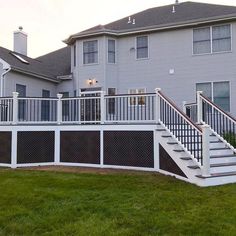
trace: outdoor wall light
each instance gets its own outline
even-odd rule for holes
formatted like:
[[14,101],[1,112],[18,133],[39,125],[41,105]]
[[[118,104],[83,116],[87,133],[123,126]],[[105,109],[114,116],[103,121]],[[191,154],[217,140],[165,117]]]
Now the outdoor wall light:
[[93,85],[99,82],[95,79],[88,79],[87,81],[88,85],[92,86]]

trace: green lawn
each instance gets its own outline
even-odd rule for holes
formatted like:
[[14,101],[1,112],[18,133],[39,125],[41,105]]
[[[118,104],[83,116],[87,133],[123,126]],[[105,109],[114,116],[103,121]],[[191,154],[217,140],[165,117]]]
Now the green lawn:
[[173,178],[151,173],[114,173],[110,174],[50,172],[0,169],[0,235],[103,235],[119,235],[123,236],[130,235],[138,236],[145,235],[236,235],[236,184],[217,187],[202,188],[177,180]]

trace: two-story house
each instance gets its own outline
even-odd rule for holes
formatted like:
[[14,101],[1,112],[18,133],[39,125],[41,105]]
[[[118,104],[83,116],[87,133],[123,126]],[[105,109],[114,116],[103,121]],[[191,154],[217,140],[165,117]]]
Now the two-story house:
[[196,90],[202,90],[210,98],[224,109],[236,115],[236,72],[235,68],[236,54],[235,50],[236,24],[236,7],[192,2],[184,2],[160,7],[146,10],[106,25],[99,25],[79,33],[72,35],[65,41],[71,48],[71,70],[77,91],[94,90],[103,90],[110,94],[153,92],[155,87],[161,87],[180,107],[183,101],[195,101]]

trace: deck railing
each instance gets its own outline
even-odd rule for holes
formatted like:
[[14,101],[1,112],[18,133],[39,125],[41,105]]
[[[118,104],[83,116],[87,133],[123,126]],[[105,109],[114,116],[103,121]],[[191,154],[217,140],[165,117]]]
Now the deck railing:
[[0,98],[0,124],[34,124],[39,123],[46,124],[44,123],[53,124],[68,124],[72,123],[81,124],[93,124],[116,123],[146,123],[155,122],[155,111],[156,93],[139,94],[127,94],[108,96],[110,95],[105,95],[103,91],[101,91],[94,93],[84,93],[77,97],[64,98],[60,93],[54,98],[24,97],[18,97],[18,93],[14,92],[12,97]]
[[160,91],[158,91],[159,100],[160,106],[160,120],[163,124],[191,154],[203,166],[203,143],[204,135],[202,129],[191,121],[191,119],[183,112],[168,98]]
[[217,105],[214,103],[208,98],[203,95],[201,91],[197,91],[197,99],[196,103],[194,103],[184,104],[184,110],[187,116],[192,120],[195,122],[208,124],[217,134],[221,136],[235,149],[236,147],[236,119]]

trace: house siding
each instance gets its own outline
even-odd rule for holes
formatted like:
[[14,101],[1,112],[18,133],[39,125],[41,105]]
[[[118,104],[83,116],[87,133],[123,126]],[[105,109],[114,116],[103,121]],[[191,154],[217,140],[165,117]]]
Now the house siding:
[[[109,87],[117,87],[117,93],[127,93],[129,88],[145,88],[147,92],[154,92],[155,87],[160,87],[164,93],[176,102],[178,106],[182,107],[182,101],[192,102],[195,101],[196,93],[196,83],[200,82],[219,81],[229,81],[231,89],[231,113],[236,116],[236,94],[233,92],[236,91],[236,71],[235,67],[236,55],[235,49],[236,27],[236,23],[232,23],[232,52],[211,54],[207,55],[192,55],[192,36],[193,28],[176,30],[147,34],[149,38],[149,58],[145,59],[137,60],[134,48],[136,47],[136,36],[117,38],[116,41],[117,50],[116,57],[117,57],[116,64],[107,64],[107,47],[106,42],[108,37],[95,38],[99,40],[99,64],[95,65],[81,65],[82,59],[82,40],[78,40],[79,48],[79,74],[76,78],[80,87],[90,87],[84,82],[89,78],[96,78],[99,82],[96,86],[102,87],[105,91]],[[169,73],[170,69],[174,69],[174,74]]]

